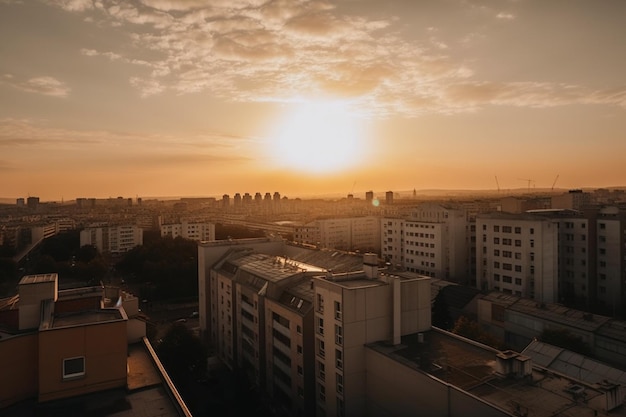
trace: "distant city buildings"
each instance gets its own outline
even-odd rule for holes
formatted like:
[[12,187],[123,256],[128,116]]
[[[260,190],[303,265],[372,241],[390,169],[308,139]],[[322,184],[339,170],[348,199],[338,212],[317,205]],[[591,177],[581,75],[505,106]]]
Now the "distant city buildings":
[[[272,239],[244,239],[224,242],[199,243],[199,303],[201,334],[215,347],[217,356],[233,369],[242,371],[261,392],[266,393],[281,414],[309,416],[392,416],[425,415],[466,416],[556,415],[566,409],[571,415],[620,414],[624,403],[623,372],[605,365],[596,365],[597,375],[590,376],[578,362],[589,360],[582,356],[570,365],[579,371],[546,373],[546,359],[540,353],[556,347],[529,345],[528,356],[511,350],[501,351],[431,327],[431,279],[423,275],[382,266],[376,254],[352,255],[343,252],[315,250]],[[563,313],[528,299],[503,307],[491,299],[479,299],[477,308],[480,320],[501,325],[520,344],[540,328],[562,328],[567,320],[572,322],[568,328],[585,328],[585,321],[598,322],[599,316],[559,317]],[[598,347],[607,351],[622,348],[619,334],[606,327]],[[539,313],[533,317],[529,309],[530,305]],[[524,325],[531,333],[515,330]],[[585,401],[580,401],[580,392],[585,392]],[[595,328],[607,322],[604,317]],[[541,315],[542,308],[551,313]],[[352,259],[360,259],[358,267]]]
[[143,230],[135,225],[101,225],[103,226],[88,227],[80,231],[80,246],[91,245],[95,246],[99,252],[121,253],[129,251],[135,247],[143,244]]
[[295,226],[294,237],[294,242],[312,245],[324,248],[352,251],[358,250],[364,252],[368,251],[378,253],[380,249],[380,219],[374,216],[358,217],[326,219],[317,220],[302,226]]
[[162,224],[160,227],[161,237],[169,236],[173,238],[180,237],[187,239],[198,241],[210,241],[215,240],[215,224],[209,223],[196,223],[183,221],[182,223],[172,224]]

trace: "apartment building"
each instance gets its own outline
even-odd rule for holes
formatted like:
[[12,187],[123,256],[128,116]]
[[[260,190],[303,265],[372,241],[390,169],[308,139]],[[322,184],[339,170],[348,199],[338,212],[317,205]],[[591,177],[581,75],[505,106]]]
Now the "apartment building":
[[129,354],[128,345],[142,340],[145,336],[145,323],[137,318],[138,302],[136,298],[115,289],[111,292],[101,287],[87,287],[58,291],[58,274],[25,275],[19,282],[17,295],[0,301],[0,364],[6,377],[0,380],[0,408],[30,398],[37,398],[40,403],[111,389],[127,387],[127,361]]
[[[588,207],[582,211],[563,209],[532,210],[520,215],[520,219],[535,219],[543,223],[551,222],[557,230],[557,252],[552,254],[557,264],[555,274],[558,286],[558,301],[574,307],[603,313],[609,315],[623,314],[623,309],[626,304],[625,290],[626,274],[626,211],[614,206],[605,207]],[[483,263],[502,262],[495,253],[500,253],[500,258],[506,249],[502,239],[500,247],[487,248],[487,254],[483,256]],[[494,286],[510,289],[518,296],[520,289],[494,283]],[[538,251],[529,250],[528,257],[537,255]],[[518,238],[514,238],[515,244],[520,242]],[[476,256],[482,256],[479,250]],[[548,254],[542,250],[544,257]],[[517,249],[513,253],[521,253]],[[489,238],[499,238],[494,235]]]
[[137,226],[133,225],[102,225],[104,226],[88,227],[80,232],[80,246],[93,245],[102,253],[106,252],[115,253],[123,253],[128,251],[135,247],[143,244],[143,230]]
[[465,211],[433,204],[424,204],[415,209],[407,218],[382,218],[381,223],[381,256],[388,262],[410,271],[432,277],[465,283],[470,278],[470,239],[469,224]]
[[408,272],[379,272],[378,257],[374,254],[364,254],[363,271],[359,272],[318,276],[313,279],[315,319],[314,326],[315,337],[316,415],[358,416],[367,414],[367,369],[365,360],[366,344],[384,340],[397,346],[403,335],[431,330],[430,284],[429,278]]
[[313,389],[313,373],[308,371],[311,367],[311,354],[312,342],[311,275],[324,273],[323,269],[280,256],[258,253],[251,249],[231,249],[210,271],[210,339],[215,346],[217,355],[231,368],[244,370],[255,385],[265,390],[289,415],[313,415],[308,411],[313,410],[311,397],[305,398],[304,392]]
[[308,244],[318,246],[324,248],[328,248],[346,251],[353,251],[358,250],[364,252],[370,251],[378,254],[380,250],[380,221],[378,217],[372,216],[365,216],[363,217],[340,218],[330,219],[321,219],[295,228],[294,241],[298,243]]
[[184,222],[173,224],[162,224],[160,227],[161,237],[169,236],[173,238],[179,237],[196,241],[210,241],[215,240],[215,224],[211,223],[199,223],[182,221]]
[[[335,273],[318,266],[321,253],[336,259],[337,253],[298,248],[264,239],[251,239],[246,242],[207,242],[199,244],[200,272],[210,296],[207,302],[208,321],[204,322],[221,357],[235,369],[244,370],[259,389],[273,400],[278,410],[286,415],[345,416],[407,416],[414,415],[467,416],[556,415],[566,409],[571,415],[625,415],[623,390],[613,371],[604,375],[605,381],[579,380],[535,366],[531,358],[512,351],[499,351],[441,330],[431,328],[431,278],[414,273],[381,268],[376,254],[364,254],[359,270]],[[306,265],[295,258],[311,260]],[[580,393],[585,391],[585,401],[580,401]]]
[[477,216],[476,223],[477,278],[480,282],[482,289],[495,290],[535,300],[539,302],[555,302],[558,298],[558,225],[548,218],[531,214],[490,213]]

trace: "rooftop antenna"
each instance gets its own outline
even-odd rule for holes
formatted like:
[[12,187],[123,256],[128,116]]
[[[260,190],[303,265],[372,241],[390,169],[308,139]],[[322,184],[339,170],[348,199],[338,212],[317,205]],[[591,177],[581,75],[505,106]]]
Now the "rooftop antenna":
[[497,176],[495,176],[495,179],[497,187],[498,193],[500,193],[500,188]]

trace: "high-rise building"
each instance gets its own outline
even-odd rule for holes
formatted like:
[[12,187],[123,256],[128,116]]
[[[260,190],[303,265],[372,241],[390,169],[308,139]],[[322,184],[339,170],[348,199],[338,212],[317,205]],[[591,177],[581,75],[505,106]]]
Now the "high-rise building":
[[402,218],[381,218],[381,256],[389,263],[426,276],[464,283],[469,279],[469,247],[469,226],[466,211],[434,204],[422,204],[413,210],[410,215]]
[[89,227],[80,232],[80,246],[93,245],[102,253],[108,252],[113,253],[121,253],[126,252],[135,247],[143,244],[143,230],[137,226],[133,225],[119,225],[105,226]]
[[558,298],[558,227],[553,221],[545,217],[528,214],[491,213],[477,216],[476,223],[477,278],[480,282],[482,289],[501,291],[505,293],[533,299],[538,302],[555,302]]
[[173,238],[180,237],[187,239],[198,241],[210,241],[215,240],[215,224],[211,223],[199,223],[182,221],[182,223],[170,224],[162,224],[160,227],[161,235],[162,237],[169,236]]

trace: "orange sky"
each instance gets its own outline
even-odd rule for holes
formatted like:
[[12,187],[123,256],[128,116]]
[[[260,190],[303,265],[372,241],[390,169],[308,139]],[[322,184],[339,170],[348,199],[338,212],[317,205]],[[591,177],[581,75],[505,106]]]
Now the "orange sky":
[[46,200],[118,196],[214,196],[277,191],[289,197],[322,193],[362,193],[368,190],[457,189],[495,189],[497,177],[502,189],[532,186],[549,188],[558,174],[558,188],[626,186],[626,55],[624,51],[626,4],[623,0],[589,1],[468,0],[390,1],[144,0],[117,2],[106,0],[0,0],[0,198],[36,196]]

